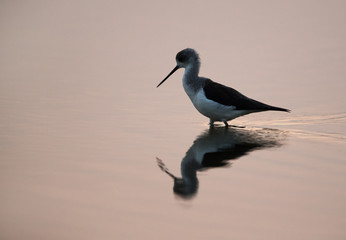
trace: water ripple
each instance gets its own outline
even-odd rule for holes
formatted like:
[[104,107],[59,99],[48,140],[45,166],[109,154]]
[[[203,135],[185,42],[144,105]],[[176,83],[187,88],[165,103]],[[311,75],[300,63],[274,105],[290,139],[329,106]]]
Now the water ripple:
[[245,125],[278,127],[279,128],[288,131],[295,136],[302,138],[307,138],[319,140],[331,140],[339,142],[346,143],[346,113],[340,113],[338,114],[321,115],[299,116],[294,116],[294,115],[284,119],[274,120],[262,120],[256,121]]

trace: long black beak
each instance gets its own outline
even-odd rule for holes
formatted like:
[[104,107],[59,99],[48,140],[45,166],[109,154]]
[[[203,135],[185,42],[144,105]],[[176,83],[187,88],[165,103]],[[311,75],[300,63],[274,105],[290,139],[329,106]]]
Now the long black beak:
[[177,66],[162,80],[157,86],[157,88],[167,80],[174,72],[180,68],[177,64]]

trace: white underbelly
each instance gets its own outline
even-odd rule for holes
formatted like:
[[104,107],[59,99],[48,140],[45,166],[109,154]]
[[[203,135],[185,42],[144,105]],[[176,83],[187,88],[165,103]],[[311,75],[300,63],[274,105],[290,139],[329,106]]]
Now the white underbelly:
[[194,96],[190,96],[190,98],[193,104],[198,111],[202,114],[214,121],[228,121],[243,115],[250,113],[250,111],[244,110],[234,110],[237,108],[234,106],[229,106],[223,105],[208,99],[206,97],[203,90],[201,88]]

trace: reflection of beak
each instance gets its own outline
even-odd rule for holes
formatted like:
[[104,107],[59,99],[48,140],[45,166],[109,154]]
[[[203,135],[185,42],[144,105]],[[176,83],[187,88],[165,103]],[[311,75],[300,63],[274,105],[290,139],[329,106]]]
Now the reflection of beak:
[[178,65],[167,75],[167,77],[162,80],[157,86],[157,88],[169,78],[174,72],[180,68]]
[[162,160],[157,157],[156,156],[157,163],[160,169],[163,171],[175,180],[178,179],[171,173],[170,173],[168,169],[165,165]]

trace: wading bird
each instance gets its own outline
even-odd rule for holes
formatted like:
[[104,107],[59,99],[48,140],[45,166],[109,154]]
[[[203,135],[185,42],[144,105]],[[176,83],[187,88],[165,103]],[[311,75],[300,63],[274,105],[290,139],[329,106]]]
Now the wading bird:
[[159,87],[164,82],[177,70],[181,68],[186,68],[183,77],[183,87],[196,109],[202,114],[210,119],[210,124],[212,127],[215,121],[221,121],[228,127],[227,121],[231,120],[244,115],[252,113],[272,110],[273,111],[280,111],[289,112],[290,110],[265,104],[247,97],[234,89],[215,82],[207,78],[201,77],[198,76],[200,65],[200,60],[197,53],[194,49],[188,48],[177,53],[176,58],[177,66],[156,86]]

